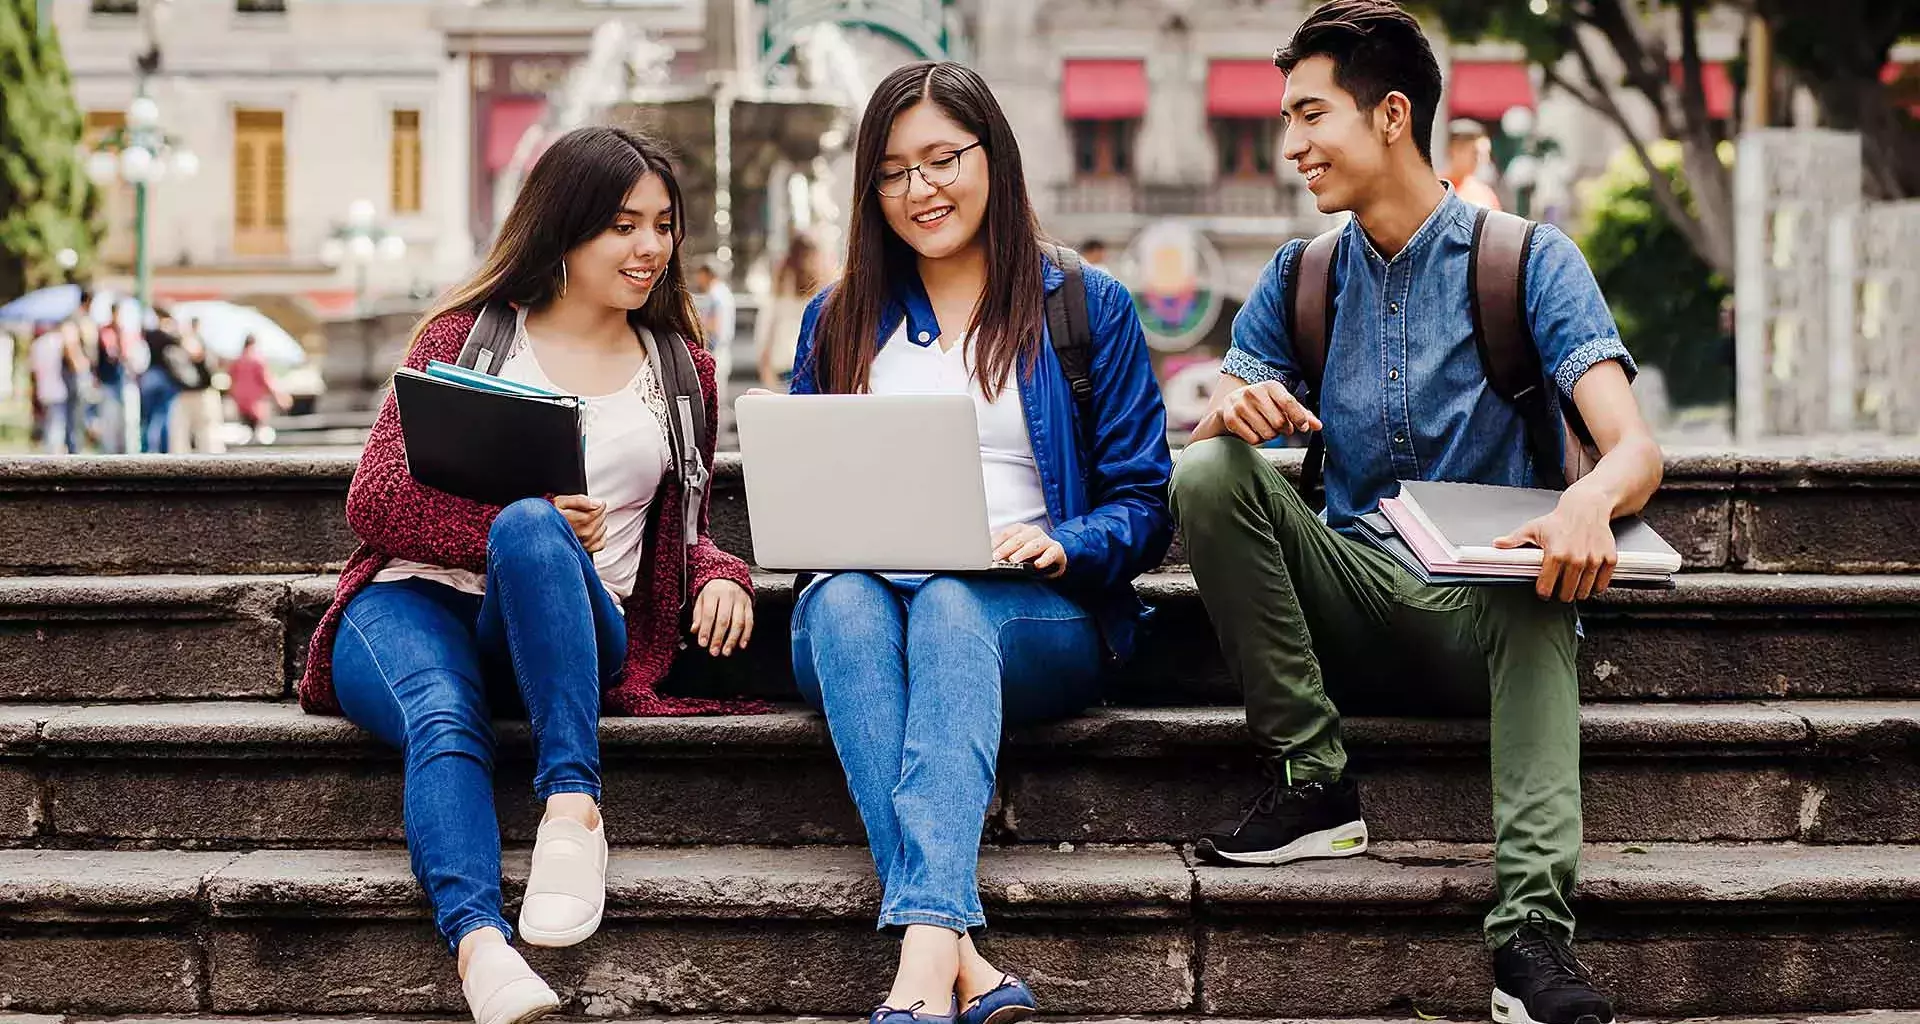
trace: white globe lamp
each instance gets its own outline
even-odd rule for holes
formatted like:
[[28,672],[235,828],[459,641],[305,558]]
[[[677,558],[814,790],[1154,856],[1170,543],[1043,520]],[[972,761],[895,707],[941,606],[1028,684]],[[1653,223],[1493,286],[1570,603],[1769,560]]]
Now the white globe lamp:
[[357,235],[348,242],[348,252],[356,262],[365,262],[370,260],[376,255],[376,244],[371,237],[364,235]]
[[160,117],[159,105],[149,97],[142,96],[134,99],[128,108],[126,120],[129,126],[138,129],[151,128],[158,124]]
[[152,152],[142,146],[131,146],[121,151],[119,158],[119,168],[121,176],[127,181],[138,184],[149,180],[154,166],[154,158]]
[[389,262],[397,262],[405,257],[407,250],[407,243],[403,237],[392,233],[381,238],[377,244],[377,252],[380,259]]
[[119,162],[116,154],[110,151],[100,150],[87,155],[85,168],[87,175],[92,182],[99,185],[109,185],[117,178],[119,171]]
[[323,264],[332,268],[337,268],[344,260],[346,255],[344,242],[336,238],[329,238],[323,242],[320,248],[319,257]]
[[183,179],[195,177],[200,169],[200,161],[196,154],[189,150],[178,150],[173,153],[171,158],[173,175]]

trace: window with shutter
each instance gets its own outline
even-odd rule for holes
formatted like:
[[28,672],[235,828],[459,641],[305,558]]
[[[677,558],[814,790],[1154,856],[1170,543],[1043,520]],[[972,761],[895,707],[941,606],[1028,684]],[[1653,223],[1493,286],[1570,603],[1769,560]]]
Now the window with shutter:
[[241,255],[283,255],[287,252],[286,223],[284,117],[281,111],[236,109],[234,125],[234,207],[235,211],[234,252]]
[[392,114],[391,133],[391,210],[395,215],[417,214],[422,210],[422,147],[420,110],[394,110]]

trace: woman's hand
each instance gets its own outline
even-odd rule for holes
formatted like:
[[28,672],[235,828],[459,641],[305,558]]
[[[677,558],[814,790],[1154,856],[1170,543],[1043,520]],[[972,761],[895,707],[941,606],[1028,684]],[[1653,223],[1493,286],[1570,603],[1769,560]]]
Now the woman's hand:
[[1067,560],[1063,547],[1041,528],[1027,523],[1002,529],[994,538],[995,548],[993,558],[997,561],[1030,562],[1050,578],[1056,578],[1064,574],[1067,568]]
[[553,504],[560,510],[584,548],[590,554],[597,553],[605,546],[605,502],[582,495],[563,495],[553,498]]
[[690,631],[699,645],[715,656],[729,656],[745,647],[751,638],[753,623],[753,604],[750,594],[736,582],[724,579],[714,579],[701,589],[694,606]]

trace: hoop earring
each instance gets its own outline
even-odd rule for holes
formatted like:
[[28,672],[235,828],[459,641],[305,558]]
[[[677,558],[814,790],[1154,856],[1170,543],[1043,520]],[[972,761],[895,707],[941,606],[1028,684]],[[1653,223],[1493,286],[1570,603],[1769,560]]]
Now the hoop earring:
[[557,295],[563,297],[566,293],[568,283],[566,265],[563,261],[559,266],[559,282],[557,290]]

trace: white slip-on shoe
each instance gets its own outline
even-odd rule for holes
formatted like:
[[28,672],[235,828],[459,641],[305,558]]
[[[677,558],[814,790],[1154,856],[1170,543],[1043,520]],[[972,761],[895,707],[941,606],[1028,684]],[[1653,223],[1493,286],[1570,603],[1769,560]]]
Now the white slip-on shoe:
[[519,934],[530,945],[546,947],[569,947],[590,937],[602,922],[608,852],[603,823],[591,830],[571,818],[556,818],[543,822],[538,829],[531,870],[519,917]]
[[559,1000],[555,993],[526,963],[519,953],[508,944],[488,944],[475,951],[462,984],[462,990],[476,1024],[525,1024],[545,1016],[558,1008]]

